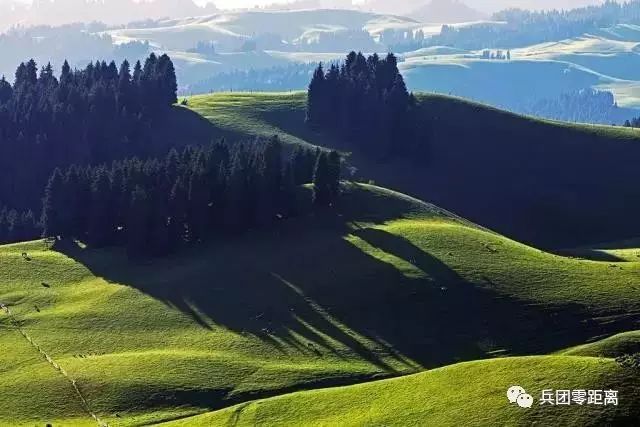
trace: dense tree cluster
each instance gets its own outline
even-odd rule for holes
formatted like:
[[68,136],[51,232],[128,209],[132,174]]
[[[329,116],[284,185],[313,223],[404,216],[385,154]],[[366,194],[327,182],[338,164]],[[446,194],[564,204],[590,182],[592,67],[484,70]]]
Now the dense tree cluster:
[[505,53],[504,51],[499,49],[495,51],[492,51],[488,49],[484,49],[481,55],[482,59],[497,60],[511,60],[511,51],[509,50],[508,49]]
[[534,11],[518,9],[510,9],[495,13],[490,21],[498,21],[502,24],[486,23],[464,26],[444,25],[439,34],[426,38],[422,41],[410,39],[396,41],[389,46],[396,52],[405,52],[432,46],[449,46],[463,49],[474,50],[489,48],[512,48],[575,37],[600,29],[620,24],[640,24],[640,1],[616,2],[607,0],[603,5],[585,7],[568,10],[556,10]]
[[24,212],[19,212],[14,209],[0,208],[0,244],[8,243],[12,243],[37,239],[41,234],[41,229],[40,224],[36,219],[32,211],[28,210]]
[[376,53],[367,58],[361,53],[350,52],[343,64],[331,64],[326,72],[321,63],[314,73],[308,88],[307,113],[307,121],[311,126],[328,130],[341,136],[351,143],[366,149],[380,158],[384,158],[413,150],[417,138],[413,118],[416,108],[416,101],[413,95],[408,92],[403,78],[398,69],[396,57],[390,53],[382,60]]
[[366,51],[374,51],[380,47],[376,42],[368,31],[364,29],[345,29],[338,31],[327,31],[319,32],[316,39],[312,42],[304,45],[305,50],[316,52],[343,52],[349,49],[360,49]]
[[624,122],[624,127],[636,128],[640,128],[640,117],[636,117],[638,118],[633,118]]
[[589,88],[564,93],[555,98],[542,99],[525,106],[518,110],[523,113],[540,117],[571,122],[602,124],[608,124],[621,123],[626,110],[620,108],[616,102],[613,93],[609,91],[601,91]]
[[34,209],[39,203],[38,197],[53,169],[73,164],[97,164],[143,153],[153,121],[159,119],[176,99],[177,84],[174,67],[169,57],[151,54],[142,65],[138,61],[132,71],[128,62],[124,61],[119,68],[112,62],[97,61],[80,70],[72,70],[66,60],[58,79],[54,74],[50,63],[39,70],[34,60],[19,64],[13,85],[4,78],[0,78],[0,203],[23,210]]
[[314,182],[314,201],[317,206],[329,206],[337,199],[341,157],[335,152],[329,153],[298,148],[288,156],[284,156],[282,144],[276,136],[266,141],[230,145],[222,141],[207,147],[187,147],[181,152],[173,149],[164,160],[151,160],[143,161],[133,158],[115,162],[109,167],[101,166],[84,168],[73,165],[65,171],[56,168],[49,180],[43,200],[42,221],[45,237],[80,239],[95,247],[125,244],[131,257],[166,255],[184,244],[204,241],[216,235],[246,231],[299,213],[298,192],[299,185]]
[[185,86],[181,93],[204,93],[224,91],[278,91],[299,90],[305,87],[308,83],[317,65],[318,64],[291,63],[285,66],[278,66],[267,68],[244,70],[237,70],[216,74],[207,79],[192,85]]

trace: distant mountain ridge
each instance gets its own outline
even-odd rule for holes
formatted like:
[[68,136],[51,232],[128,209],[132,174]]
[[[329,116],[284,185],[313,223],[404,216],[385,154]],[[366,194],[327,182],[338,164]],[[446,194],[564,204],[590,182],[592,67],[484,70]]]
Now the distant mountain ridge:
[[108,24],[123,24],[138,20],[157,19],[166,17],[177,18],[216,13],[218,10],[212,2],[203,7],[199,6],[192,0],[158,0],[148,1],[120,0],[93,1],[81,0],[34,0],[33,4],[29,5],[16,0],[0,0],[0,32],[17,25],[59,25],[77,22],[89,22],[98,21]]
[[486,14],[470,7],[459,0],[431,0],[429,3],[416,9],[408,15],[413,18],[425,22],[450,23],[458,23],[483,20],[489,18]]

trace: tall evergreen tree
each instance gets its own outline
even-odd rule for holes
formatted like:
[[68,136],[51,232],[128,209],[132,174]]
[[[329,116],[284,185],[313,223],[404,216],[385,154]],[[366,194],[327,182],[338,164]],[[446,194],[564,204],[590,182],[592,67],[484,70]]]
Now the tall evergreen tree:
[[328,184],[329,189],[330,199],[333,203],[338,198],[340,190],[341,161],[341,155],[335,150],[330,152],[327,158],[327,171],[329,183]]
[[328,157],[327,152],[323,152],[318,156],[314,174],[313,183],[313,189],[314,191],[313,196],[314,204],[321,206],[328,206],[331,204],[332,198],[330,175]]
[[[59,168],[56,168],[50,178],[45,189],[45,193],[43,201],[43,208],[41,220],[44,228],[43,233],[45,237],[64,237],[67,232],[67,224],[68,220],[64,217],[68,207],[65,204],[66,198],[64,194],[65,191],[64,178]],[[8,215],[5,220],[8,224]]]
[[149,199],[144,189],[139,186],[133,190],[131,197],[131,205],[129,211],[126,229],[127,233],[127,252],[130,258],[138,258],[148,254],[149,246],[149,228],[150,212]]
[[105,169],[99,168],[96,172],[91,188],[91,204],[89,208],[90,212],[88,220],[88,239],[92,246],[99,247],[105,246],[113,242],[114,234],[114,220],[112,217],[113,208],[111,204],[111,181],[109,175]]
[[0,105],[6,104],[8,101],[12,99],[13,95],[13,89],[10,83],[7,82],[4,76],[3,75],[0,79]]
[[325,89],[325,75],[322,63],[320,63],[314,73],[308,88],[307,105],[307,112],[306,121],[312,126],[319,126],[323,124],[325,119],[325,115],[328,109],[328,104]]

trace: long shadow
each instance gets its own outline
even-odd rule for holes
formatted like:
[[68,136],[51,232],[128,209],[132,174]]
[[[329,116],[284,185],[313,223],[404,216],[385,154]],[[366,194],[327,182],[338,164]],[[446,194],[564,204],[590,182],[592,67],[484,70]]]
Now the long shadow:
[[[110,281],[133,287],[187,315],[204,328],[221,327],[243,334],[250,334],[272,344],[275,351],[283,351],[283,343],[311,356],[356,354],[389,375],[413,370],[499,355],[542,354],[583,343],[594,337],[629,330],[637,319],[628,318],[604,323],[593,319],[594,314],[578,305],[553,306],[522,301],[499,294],[488,279],[480,283],[469,283],[443,262],[405,239],[378,229],[365,228],[353,231],[345,226],[344,218],[318,218],[311,231],[308,220],[292,221],[272,231],[253,232],[241,237],[189,250],[170,259],[156,260],[144,265],[129,264],[121,250],[93,251],[70,245],[55,248],[80,262],[96,275]],[[408,278],[392,265],[367,254],[344,238],[349,232],[375,248],[410,262],[425,274],[425,279]],[[209,404],[216,407],[230,402],[229,397],[216,396]],[[234,404],[247,397],[262,397],[272,392],[232,397]],[[333,378],[336,382],[356,380],[352,378]]]
[[555,253],[562,256],[567,256],[579,258],[587,260],[607,262],[625,262],[626,260],[619,257],[613,254],[604,251],[600,249],[595,249],[583,248],[585,249],[562,250],[552,251]]
[[[96,256],[94,251],[82,249],[75,244],[57,245],[55,249],[81,262],[96,275],[110,281],[134,287],[171,307],[188,315],[201,327],[210,329],[214,326],[221,326],[239,333],[254,335],[278,348],[282,341],[304,353],[321,357],[325,352],[340,356],[345,350],[358,355],[387,373],[397,373],[384,359],[394,356],[396,350],[376,341],[375,349],[371,349],[365,337],[356,337],[342,323],[305,293],[304,277],[300,285],[287,279],[292,276],[281,259],[277,264],[255,262],[259,259],[241,254],[237,242],[222,242],[218,247],[200,248],[170,261],[152,261],[147,265],[131,265],[120,252],[102,251],[107,256]],[[214,259],[226,252],[234,253],[246,261],[239,264],[230,259],[234,256],[224,256],[229,261],[189,263],[191,256],[201,259],[203,250]],[[175,271],[167,271],[163,275],[154,270],[173,261],[180,265]],[[337,244],[352,253],[344,256],[353,257],[358,251],[336,240]],[[405,365],[405,369],[414,369],[418,367],[398,357],[397,362]],[[332,343],[327,337],[343,345],[344,349]]]
[[[356,231],[356,235],[373,246],[410,262],[429,276],[431,280],[430,290],[416,290],[414,302],[430,296],[433,300],[428,303],[428,311],[421,312],[415,304],[403,304],[404,309],[395,315],[395,320],[410,325],[420,321],[433,326],[429,329],[422,327],[412,328],[417,339],[410,354],[422,363],[439,365],[460,357],[464,359],[487,357],[492,354],[546,354],[576,344],[583,343],[595,337],[632,329],[638,326],[638,316],[621,316],[616,320],[599,321],[594,317],[599,315],[578,304],[566,304],[560,305],[536,303],[518,300],[498,293],[495,284],[485,277],[482,283],[469,283],[436,257],[419,249],[406,239],[378,229],[369,228]],[[426,345],[432,346],[440,353],[440,357],[430,360]],[[382,322],[375,326],[378,332],[389,327]],[[425,280],[419,280],[414,286],[425,288]],[[388,301],[387,307],[403,303]],[[358,319],[354,317],[352,325],[357,329]]]
[[154,124],[153,128],[149,130],[150,141],[141,137],[135,150],[139,157],[154,157],[163,156],[173,148],[179,149],[187,145],[199,146],[206,145],[224,138],[231,142],[246,139],[247,136],[218,126],[214,121],[208,119],[197,112],[187,108],[177,106],[173,106],[167,115],[161,120]]

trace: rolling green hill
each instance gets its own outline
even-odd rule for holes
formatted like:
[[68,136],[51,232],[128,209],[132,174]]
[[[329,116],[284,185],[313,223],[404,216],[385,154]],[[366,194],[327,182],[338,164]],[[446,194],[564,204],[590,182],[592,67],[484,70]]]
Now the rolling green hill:
[[[7,307],[0,312],[0,338],[10,351],[2,351],[0,377],[0,425],[60,424],[65,425],[95,425],[92,415],[111,425],[142,425],[191,416],[258,399],[304,389],[345,385],[416,372],[453,363],[502,356],[552,353],[615,333],[639,329],[640,291],[636,284],[640,263],[611,263],[566,258],[533,249],[472,224],[433,205],[382,188],[361,184],[345,184],[343,198],[336,210],[284,222],[276,230],[251,232],[243,237],[194,248],[180,255],[139,265],[129,263],[120,249],[91,250],[74,244],[51,248],[42,241],[0,247],[0,302]],[[323,418],[317,418],[322,399],[311,405],[314,394],[285,396],[259,419],[272,425],[270,411],[281,413],[273,423],[293,424],[303,419],[328,424],[338,416],[347,416],[355,424],[365,419],[393,423],[416,420],[424,408],[419,400],[404,400],[409,390],[417,389],[427,397],[453,379],[472,385],[471,377],[486,380],[488,398],[470,406],[464,416],[492,409],[514,420],[518,413],[505,403],[503,385],[516,380],[533,390],[559,378],[571,379],[570,385],[613,384],[626,391],[630,380],[611,360],[559,357],[530,359],[541,368],[533,371],[527,359],[514,358],[452,366],[400,380],[346,389],[316,392],[335,403]],[[444,418],[445,392],[424,407]],[[625,405],[618,411],[601,413],[601,417],[625,417],[631,409]],[[381,399],[369,413],[364,395]],[[570,416],[579,421],[594,414],[580,412]],[[227,411],[206,416],[237,417]],[[404,392],[393,392],[396,383]]]
[[[500,359],[459,364],[405,377],[334,389],[302,392],[240,405],[204,415],[168,423],[166,427],[226,425],[247,426],[285,426],[292,425],[325,426],[337,425],[346,426],[377,425],[393,426],[430,425],[448,426],[459,425],[573,425],[588,426],[633,424],[640,414],[635,397],[636,391],[640,384],[638,377],[620,367],[613,360],[600,358],[544,356]],[[543,390],[556,387],[567,389],[616,389],[619,393],[619,406],[538,406],[538,400]],[[524,409],[508,403],[505,397],[506,390],[516,382],[537,400],[532,408]]]
[[[397,160],[381,164],[360,152],[350,152],[349,163],[357,169],[355,176],[436,204],[508,236],[540,247],[565,248],[605,241],[612,241],[640,235],[640,222],[634,220],[640,216],[640,170],[636,167],[640,154],[640,131],[614,127],[575,125],[537,120],[508,113],[457,98],[431,95],[420,95],[422,114],[429,128],[428,156],[410,161]],[[223,135],[233,139],[279,134],[285,142],[329,146],[351,150],[329,136],[311,131],[305,124],[305,94],[269,94],[226,93],[196,96],[189,99],[189,107],[198,114],[182,110],[159,131],[178,140],[201,142]]]

